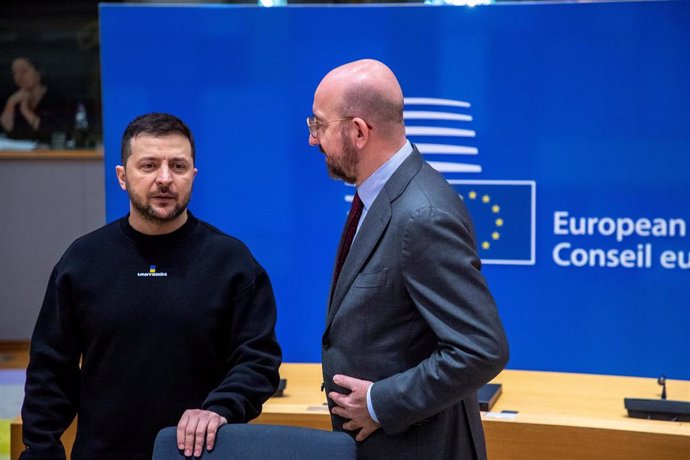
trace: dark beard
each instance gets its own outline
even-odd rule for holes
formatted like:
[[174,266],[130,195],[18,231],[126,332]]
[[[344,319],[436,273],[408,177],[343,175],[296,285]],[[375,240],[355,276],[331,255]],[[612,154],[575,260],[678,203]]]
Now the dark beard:
[[166,223],[172,221],[180,215],[186,210],[186,206],[183,207],[176,204],[175,208],[171,212],[164,216],[160,216],[156,214],[152,207],[148,205],[143,206],[139,203],[132,201],[134,207],[144,219],[150,222],[159,224]]
[[[163,216],[157,215],[152,207],[147,204],[140,203],[127,187],[129,198],[135,210],[146,220],[155,224],[163,224],[174,220],[183,213],[184,213],[190,200],[191,196],[189,196],[182,203],[175,206],[168,214]],[[161,192],[165,193],[168,189],[160,189]]]
[[[342,148],[343,154],[340,160],[333,159],[326,154],[326,163],[328,170],[330,176],[335,179],[340,179],[351,184],[355,184],[357,180],[357,169],[358,161],[357,152],[353,144],[344,132],[341,135],[343,139],[343,146]],[[322,147],[320,146],[321,151],[325,153]]]

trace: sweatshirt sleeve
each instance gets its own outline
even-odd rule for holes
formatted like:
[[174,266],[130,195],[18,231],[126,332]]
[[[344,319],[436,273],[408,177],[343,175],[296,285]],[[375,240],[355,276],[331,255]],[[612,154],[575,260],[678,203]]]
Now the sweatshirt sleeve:
[[21,456],[21,460],[66,458],[60,437],[75,417],[79,398],[80,370],[79,365],[80,351],[69,293],[59,286],[59,270],[57,265],[51,275],[44,299],[31,341],[30,360],[27,370],[24,401],[22,409],[23,433],[23,441],[27,449]]
[[202,405],[203,409],[210,410],[224,416],[231,423],[244,423],[258,416],[261,412],[261,406],[276,390],[279,379],[278,369],[281,362],[281,351],[274,332],[276,320],[276,308],[274,296],[270,281],[266,272],[262,268],[250,283],[236,294],[231,308],[233,312],[230,326],[227,365],[228,370],[223,380],[208,396]]

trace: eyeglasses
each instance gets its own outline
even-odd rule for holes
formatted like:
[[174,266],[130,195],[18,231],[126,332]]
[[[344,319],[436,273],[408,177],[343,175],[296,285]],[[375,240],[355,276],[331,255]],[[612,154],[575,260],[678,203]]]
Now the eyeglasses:
[[306,118],[306,123],[308,127],[311,137],[317,138],[319,134],[318,128],[327,126],[331,123],[354,119],[356,117],[345,117],[337,119],[326,121],[318,121],[314,116],[310,116]]

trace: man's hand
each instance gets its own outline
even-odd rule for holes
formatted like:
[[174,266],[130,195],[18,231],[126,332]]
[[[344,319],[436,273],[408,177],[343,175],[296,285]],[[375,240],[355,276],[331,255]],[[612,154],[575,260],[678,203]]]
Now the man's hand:
[[363,441],[381,426],[370,417],[367,405],[367,392],[369,388],[373,383],[369,381],[361,380],[343,375],[334,375],[333,382],[337,385],[351,390],[350,395],[345,395],[335,392],[330,392],[328,396],[336,405],[332,408],[332,413],[350,420],[343,424],[344,429],[350,431],[360,430],[356,437],[356,441]]
[[200,457],[203,450],[204,440],[206,440],[206,450],[211,451],[214,446],[217,432],[220,426],[227,424],[227,419],[214,412],[198,409],[189,409],[184,412],[177,426],[177,438],[178,448],[183,451],[185,456],[189,456]]

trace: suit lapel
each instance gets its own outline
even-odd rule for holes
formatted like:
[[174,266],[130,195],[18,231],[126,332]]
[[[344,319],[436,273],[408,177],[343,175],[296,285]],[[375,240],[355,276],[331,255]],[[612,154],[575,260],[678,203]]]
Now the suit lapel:
[[366,260],[371,253],[387,226],[391,215],[390,206],[390,202],[379,195],[368,212],[353,243],[343,266],[337,283],[333,288],[333,295],[331,301],[327,323],[329,325],[332,319],[355,278]]
[[393,174],[379,194],[368,211],[353,243],[341,271],[337,284],[331,287],[331,293],[326,328],[328,329],[344,298],[362,267],[374,250],[388,225],[392,215],[391,204],[404,190],[422,165],[422,158],[415,146],[412,153]]

